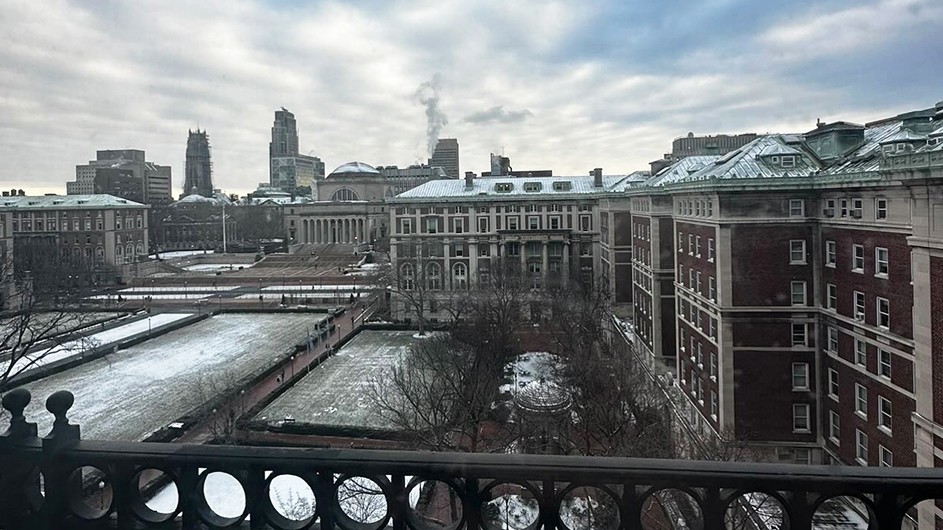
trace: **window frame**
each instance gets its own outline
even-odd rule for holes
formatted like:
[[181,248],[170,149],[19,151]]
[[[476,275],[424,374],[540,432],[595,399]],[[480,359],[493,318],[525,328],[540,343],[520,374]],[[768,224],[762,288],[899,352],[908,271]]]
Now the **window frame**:
[[807,347],[809,342],[808,325],[807,323],[791,323],[791,343],[792,347]]
[[867,388],[859,383],[855,382],[855,397],[854,410],[856,414],[866,420],[868,416],[867,412],[868,402]]
[[836,354],[838,353],[839,345],[839,330],[835,327],[829,326],[827,329],[827,341],[826,347],[828,352]]
[[877,359],[877,375],[888,380],[892,380],[892,354],[890,351],[878,348]]
[[868,435],[859,429],[855,429],[855,460],[860,464],[866,466],[868,465]]
[[715,258],[715,246],[713,238],[708,238],[707,245],[707,261],[713,263]]
[[826,241],[825,247],[825,266],[828,267],[835,268],[837,263],[837,245],[835,241]]
[[806,259],[806,240],[799,239],[801,240],[789,240],[789,265],[803,265],[807,264]]
[[809,404],[805,403],[793,403],[793,433],[811,433],[811,408]]
[[805,217],[805,201],[802,199],[789,199],[789,217],[792,218],[801,217]]
[[826,283],[826,309],[832,311],[837,311],[838,302],[837,293],[837,285],[830,283]]
[[[791,306],[807,306],[807,282],[803,281],[790,281],[790,296]],[[802,293],[801,294],[801,301],[797,303],[797,287],[801,286]]]
[[835,445],[840,447],[841,416],[835,411],[831,410],[829,411],[828,430],[827,435],[829,441]]
[[893,406],[891,400],[890,400],[883,396],[879,395],[878,397],[877,420],[878,428],[882,430],[888,434],[892,434],[893,414]]
[[852,257],[851,272],[862,274],[864,273],[865,262],[864,253],[864,245],[858,244],[852,244]]
[[875,198],[875,220],[886,220],[888,217],[888,199],[883,197]]
[[[890,316],[891,316],[889,299],[881,297],[876,297],[876,326],[883,329],[890,329]],[[882,312],[882,305],[884,310]]]
[[810,368],[809,363],[803,362],[794,362],[792,365],[791,379],[793,391],[807,391],[811,389],[809,382]]
[[[889,271],[889,250],[884,247],[875,247],[875,272],[874,276],[880,278],[888,279]],[[882,253],[884,258],[882,261],[881,257]]]
[[840,383],[838,371],[832,368],[829,368],[827,374],[828,379],[827,380],[828,385],[827,392],[827,396],[837,402],[839,401],[839,385]]
[[853,315],[854,319],[859,321],[864,322],[866,318],[866,303],[865,294],[860,291],[854,291],[854,296]]

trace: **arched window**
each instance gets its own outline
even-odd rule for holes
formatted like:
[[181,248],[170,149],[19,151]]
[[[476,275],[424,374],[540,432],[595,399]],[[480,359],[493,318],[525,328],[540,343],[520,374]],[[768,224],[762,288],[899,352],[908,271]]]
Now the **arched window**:
[[129,243],[126,248],[126,257],[129,261],[133,261],[134,255],[134,245]]
[[467,289],[467,266],[463,263],[456,263],[453,268],[453,289]]
[[414,286],[414,272],[412,264],[406,263],[401,268],[401,285],[402,289],[407,290],[412,290]]
[[358,195],[354,191],[347,188],[341,188],[333,193],[331,200],[332,202],[355,201],[359,200]]
[[117,256],[123,256],[123,247],[121,246],[116,246],[115,251]]
[[104,248],[102,247],[97,247],[96,250],[96,262],[99,264],[103,264],[104,262],[105,255]]
[[136,253],[139,255],[143,255],[144,253],[144,248],[142,243],[138,243],[136,247]]
[[441,267],[436,263],[429,263],[427,266],[427,286],[429,290],[437,290],[441,289]]

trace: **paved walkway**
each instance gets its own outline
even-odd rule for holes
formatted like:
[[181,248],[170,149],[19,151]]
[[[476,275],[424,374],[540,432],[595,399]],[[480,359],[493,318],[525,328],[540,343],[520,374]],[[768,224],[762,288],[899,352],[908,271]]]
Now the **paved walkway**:
[[356,301],[347,307],[345,313],[334,320],[335,329],[309,351],[304,351],[286,359],[279,370],[275,371],[239,396],[224,405],[218,407],[213,415],[204,419],[192,427],[183,435],[174,442],[180,443],[205,443],[214,437],[214,431],[218,433],[231,423],[230,418],[234,419],[255,406],[282,386],[287,384],[297,374],[304,372],[316,359],[338,343],[353,335],[372,314],[378,306],[378,300],[375,296]]

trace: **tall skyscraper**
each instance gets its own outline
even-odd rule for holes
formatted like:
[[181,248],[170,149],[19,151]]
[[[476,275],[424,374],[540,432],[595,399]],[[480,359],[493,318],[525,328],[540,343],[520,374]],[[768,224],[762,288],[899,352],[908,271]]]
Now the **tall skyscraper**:
[[185,178],[183,194],[188,195],[195,191],[202,196],[211,197],[213,192],[212,177],[212,168],[209,139],[206,131],[189,131],[186,154],[185,169]]
[[66,183],[68,195],[78,195],[103,193],[156,206],[167,204],[172,201],[171,188],[171,166],[162,166],[146,161],[144,150],[130,149],[120,150],[98,150],[96,160],[90,160],[87,165],[76,165],[76,180]]
[[438,139],[438,141],[428,165],[434,167],[440,167],[444,169],[448,178],[459,178],[460,171],[459,164],[459,145],[457,139],[451,138]]
[[313,180],[323,178],[325,174],[325,168],[323,163],[319,158],[300,154],[296,121],[293,113],[284,108],[275,112],[275,119],[271,130],[270,155],[270,186],[287,191],[294,191],[300,188],[311,188]]

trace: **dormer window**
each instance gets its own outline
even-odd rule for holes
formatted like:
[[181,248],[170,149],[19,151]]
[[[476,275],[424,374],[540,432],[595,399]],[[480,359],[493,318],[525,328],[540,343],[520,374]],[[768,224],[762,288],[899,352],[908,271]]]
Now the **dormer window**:
[[553,183],[553,191],[571,191],[571,183],[567,181],[558,181]]
[[513,183],[504,182],[494,184],[494,191],[500,193],[508,193],[512,191],[514,187]]
[[905,143],[897,143],[896,146],[896,152],[902,152],[908,150],[909,144]]
[[796,166],[796,161],[795,156],[781,156],[781,166],[784,168],[792,168]]
[[541,183],[537,182],[525,182],[523,187],[525,192],[537,192],[541,191],[542,187]]

